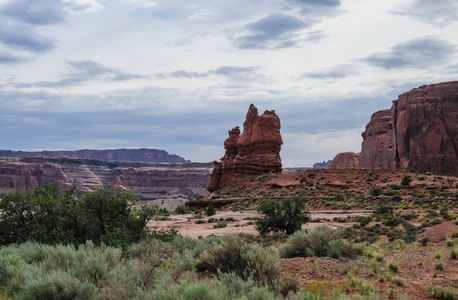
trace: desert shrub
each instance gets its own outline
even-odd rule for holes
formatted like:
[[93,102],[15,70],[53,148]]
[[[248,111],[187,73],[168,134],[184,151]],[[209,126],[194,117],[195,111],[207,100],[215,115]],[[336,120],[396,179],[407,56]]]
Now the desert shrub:
[[390,272],[394,273],[398,273],[401,264],[401,260],[397,259],[399,260],[389,260],[387,263],[387,268]]
[[398,202],[402,201],[402,197],[400,195],[396,195],[394,196],[390,199],[394,202]]
[[0,270],[3,282],[6,287],[6,293],[16,299],[95,299],[99,284],[107,280],[113,270],[121,261],[121,250],[108,247],[98,248],[91,242],[81,245],[78,250],[71,246],[64,246],[60,245],[50,246],[29,242],[19,245],[14,245],[0,249]]
[[455,249],[453,247],[450,251],[450,258],[453,259],[457,259],[458,257],[458,251]]
[[174,209],[175,214],[188,214],[189,212],[189,210],[186,205],[182,204],[179,204],[175,209],[175,211]]
[[428,237],[425,237],[423,238],[419,241],[420,245],[424,247],[428,245],[428,243],[432,240]]
[[[246,239],[240,236],[234,235],[224,237],[226,238],[223,242],[204,254],[196,263],[196,267],[198,271],[209,271],[215,274],[219,272],[226,273],[232,273],[245,280],[251,279],[256,282],[259,286],[267,285],[273,288],[278,284],[278,280],[282,278],[278,255],[271,249],[266,249],[255,243],[247,243]],[[296,290],[297,286],[283,277],[283,283],[290,287],[290,290]],[[287,294],[288,291],[282,291]]]
[[371,195],[374,196],[380,196],[382,194],[382,190],[379,188],[374,188],[373,190],[372,188]]
[[212,216],[216,214],[215,208],[214,207],[212,203],[210,203],[207,208],[206,212],[207,216]]
[[438,225],[442,223],[441,219],[437,218],[433,219],[430,223],[431,223],[431,226]]
[[432,286],[428,288],[429,295],[433,298],[438,299],[457,300],[458,298],[458,293],[450,289],[441,287],[439,286]]
[[405,175],[402,180],[401,183],[402,186],[406,186],[411,185],[409,184],[413,181],[412,180],[411,176],[407,175]]
[[400,214],[400,218],[408,221],[411,220],[415,219],[417,218],[417,214],[416,216],[415,212],[411,211],[407,213],[402,213]]
[[393,190],[401,190],[402,188],[402,187],[396,184],[392,184],[391,187]]
[[227,227],[227,223],[228,225],[227,221],[218,221],[217,224],[213,225],[213,227],[214,229],[223,228]]
[[339,229],[335,230],[328,226],[316,227],[312,232],[298,231],[289,237],[285,245],[279,248],[281,258],[286,258],[291,257],[324,256],[329,256],[335,258],[343,256],[354,256],[361,253],[361,249],[342,238],[344,230]]
[[260,203],[258,211],[264,214],[264,217],[256,222],[256,228],[262,236],[272,231],[285,233],[289,235],[300,229],[303,224],[310,221],[310,216],[308,211],[305,207],[306,203],[305,198],[295,197],[285,198],[277,200],[270,199]]
[[383,194],[386,196],[393,196],[398,194],[398,192],[391,190],[386,190]]
[[378,203],[375,209],[374,213],[378,215],[383,215],[387,216],[388,215],[392,215],[394,210],[393,206],[390,206],[392,205],[385,203],[382,202]]

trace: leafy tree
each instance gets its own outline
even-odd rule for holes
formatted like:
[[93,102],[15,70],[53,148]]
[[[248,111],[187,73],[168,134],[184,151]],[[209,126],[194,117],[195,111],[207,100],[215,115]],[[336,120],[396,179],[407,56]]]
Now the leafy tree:
[[216,214],[215,208],[214,207],[212,203],[210,203],[207,208],[206,212],[207,216],[211,216]]
[[144,206],[140,208],[135,208],[137,198],[131,191],[105,187],[101,187],[87,193],[79,200],[75,195],[75,189],[64,192],[55,184],[36,189],[33,193],[13,192],[6,195],[0,202],[0,245],[24,242],[28,240],[49,244],[81,244],[89,240],[97,244],[103,243],[107,245],[125,247],[132,243],[137,242],[148,234],[146,223],[156,215],[158,210],[158,206]]
[[260,203],[258,211],[264,214],[264,218],[257,221],[256,224],[256,228],[262,236],[272,231],[285,233],[289,235],[300,229],[303,224],[310,221],[310,215],[305,206],[306,203],[304,198],[298,197],[292,197],[290,198],[285,198],[278,200],[269,199]]

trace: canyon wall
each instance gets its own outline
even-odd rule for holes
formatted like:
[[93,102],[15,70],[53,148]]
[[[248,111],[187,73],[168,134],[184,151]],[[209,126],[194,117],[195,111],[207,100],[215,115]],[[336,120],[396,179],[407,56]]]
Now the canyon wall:
[[361,152],[358,163],[360,168],[379,168],[402,169],[412,172],[424,173],[429,172],[448,175],[458,175],[458,81],[424,85],[402,94],[394,101],[390,110],[383,110],[373,114],[370,121],[362,135],[363,139]]
[[97,186],[110,185],[129,188],[133,190],[140,200],[147,201],[174,197],[191,198],[197,194],[207,194],[205,187],[210,178],[212,163],[151,163],[109,162],[98,160],[61,158],[27,157],[23,158],[0,158],[0,194],[4,194],[15,190],[27,192],[33,192],[35,188],[50,184],[56,183],[65,190],[76,187],[78,195]]

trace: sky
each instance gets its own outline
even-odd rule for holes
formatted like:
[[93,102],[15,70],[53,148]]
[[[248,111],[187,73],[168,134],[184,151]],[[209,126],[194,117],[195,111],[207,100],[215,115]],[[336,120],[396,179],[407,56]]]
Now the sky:
[[284,144],[281,151],[283,165],[287,167],[305,167],[332,158],[341,151],[361,151],[361,135],[373,112],[390,107],[398,95],[421,85],[458,80],[458,1],[438,0],[178,0],[0,0],[0,149],[23,150],[63,150],[131,148],[157,148],[200,162],[219,160],[224,154],[223,143],[230,129],[242,125],[250,103],[255,104],[259,111],[275,110],[282,123],[281,132]]

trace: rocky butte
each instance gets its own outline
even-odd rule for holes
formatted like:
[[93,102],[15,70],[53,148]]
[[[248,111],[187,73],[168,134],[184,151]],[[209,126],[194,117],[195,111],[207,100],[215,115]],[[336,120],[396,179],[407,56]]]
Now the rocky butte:
[[[358,160],[357,168],[376,168],[403,169],[408,171],[421,173],[430,172],[437,174],[458,175],[458,81],[424,85],[402,94],[393,103],[391,109],[377,112],[373,114],[362,135],[363,139],[361,153],[357,156]],[[344,154],[338,154],[329,167],[355,167],[354,159],[347,159],[349,164],[345,164],[343,158]]]
[[281,126],[280,121],[274,110],[267,110],[259,117],[257,107],[251,104],[247,113],[245,121],[243,125],[243,133],[241,134],[238,126],[229,131],[229,137],[224,141],[225,155],[221,158],[221,162],[214,161],[214,169],[210,181],[207,185],[207,190],[212,192],[225,187],[237,179],[241,179],[248,176],[257,175],[272,172],[281,172],[282,166],[280,155],[281,146],[283,143],[280,131]]

